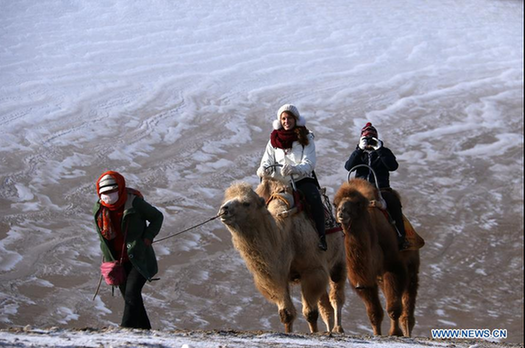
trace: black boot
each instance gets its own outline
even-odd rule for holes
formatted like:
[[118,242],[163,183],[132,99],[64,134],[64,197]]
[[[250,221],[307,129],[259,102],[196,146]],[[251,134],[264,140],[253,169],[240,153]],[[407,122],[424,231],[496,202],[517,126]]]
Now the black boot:
[[398,243],[399,251],[402,251],[408,249],[409,245],[409,244],[405,237],[403,236],[398,236]]
[[328,250],[327,249],[327,246],[326,239],[325,235],[322,235],[319,239],[318,248],[324,251]]

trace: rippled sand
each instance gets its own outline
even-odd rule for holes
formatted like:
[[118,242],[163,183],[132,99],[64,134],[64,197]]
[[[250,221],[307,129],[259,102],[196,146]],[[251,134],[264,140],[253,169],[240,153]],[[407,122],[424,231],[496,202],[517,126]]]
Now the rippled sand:
[[[68,3],[52,1],[1,1],[0,30],[0,179],[0,327],[20,326],[99,327],[118,325],[123,301],[104,286],[97,300],[91,300],[97,284],[101,257],[90,211],[95,198],[94,182],[107,168],[119,171],[166,215],[161,237],[180,231],[216,215],[225,188],[236,179],[256,184],[255,172],[279,105],[289,101],[297,105],[316,135],[318,177],[331,196],[348,175],[342,166],[357,143],[358,130],[369,120],[378,127],[380,136],[398,157],[400,168],[390,179],[403,196],[404,211],[427,243],[421,253],[422,261],[415,336],[429,336],[431,328],[469,328],[508,329],[510,343],[523,341],[523,2],[487,0],[416,2],[406,0],[383,4],[357,0],[291,4],[275,1],[153,2],[150,7],[139,1]],[[162,330],[193,329],[283,330],[274,307],[260,296],[221,222],[216,221],[156,245],[161,280],[145,286],[145,300],[154,327]],[[362,303],[349,289],[342,325],[351,334],[371,333]],[[295,327],[300,332],[308,331],[303,317]],[[293,289],[297,306],[300,302],[298,289]]]

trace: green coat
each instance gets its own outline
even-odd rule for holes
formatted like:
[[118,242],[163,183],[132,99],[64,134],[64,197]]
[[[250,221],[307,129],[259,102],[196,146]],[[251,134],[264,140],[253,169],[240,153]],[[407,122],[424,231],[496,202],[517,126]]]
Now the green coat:
[[[139,197],[128,192],[128,198],[125,204],[121,227],[121,230],[124,234],[126,223],[128,227],[126,239],[126,248],[129,259],[133,265],[149,282],[158,271],[158,267],[156,257],[152,246],[146,246],[142,239],[148,239],[153,241],[155,236],[159,233],[163,220],[163,214],[157,209]],[[101,249],[105,261],[113,261],[118,259],[121,255],[113,255],[108,242],[102,235],[96,221],[101,205],[99,200],[94,205],[93,212],[97,231],[99,236]],[[145,222],[148,221],[149,225]]]

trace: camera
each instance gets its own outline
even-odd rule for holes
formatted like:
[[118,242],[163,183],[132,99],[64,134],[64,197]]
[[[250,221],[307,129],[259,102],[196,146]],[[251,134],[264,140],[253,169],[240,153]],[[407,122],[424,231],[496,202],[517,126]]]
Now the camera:
[[367,147],[368,146],[376,146],[378,144],[377,140],[373,139],[375,138],[370,137],[366,137],[365,139]]

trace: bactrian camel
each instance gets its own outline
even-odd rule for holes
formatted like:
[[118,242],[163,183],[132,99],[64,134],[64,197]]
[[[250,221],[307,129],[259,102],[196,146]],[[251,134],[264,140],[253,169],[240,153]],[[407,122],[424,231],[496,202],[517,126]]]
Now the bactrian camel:
[[418,274],[420,261],[418,250],[412,250],[398,251],[396,232],[381,209],[375,206],[378,201],[377,189],[367,181],[356,178],[348,181],[341,186],[335,196],[334,201],[336,208],[336,219],[342,224],[345,235],[345,244],[348,275],[350,283],[364,303],[375,335],[380,335],[383,312],[378,293],[378,287],[382,288],[386,301],[386,310],[391,320],[389,334],[410,336],[415,323],[414,313],[418,284]]
[[[341,324],[341,313],[345,298],[346,269],[344,255],[343,237],[341,232],[327,235],[328,252],[318,249],[318,237],[315,228],[304,212],[290,215],[279,215],[288,208],[286,199],[272,199],[268,203],[246,183],[235,183],[225,191],[224,202],[220,208],[221,220],[231,233],[233,245],[239,252],[253,276],[255,286],[266,299],[277,305],[280,319],[287,333],[292,332],[296,313],[290,293],[290,284],[300,284],[302,296],[303,314],[307,321],[311,332],[318,332],[317,320],[320,313],[328,331],[343,332]],[[275,193],[287,190],[286,184],[275,179],[267,178],[258,186],[258,192],[271,190]],[[330,284],[329,295],[326,291]]]

